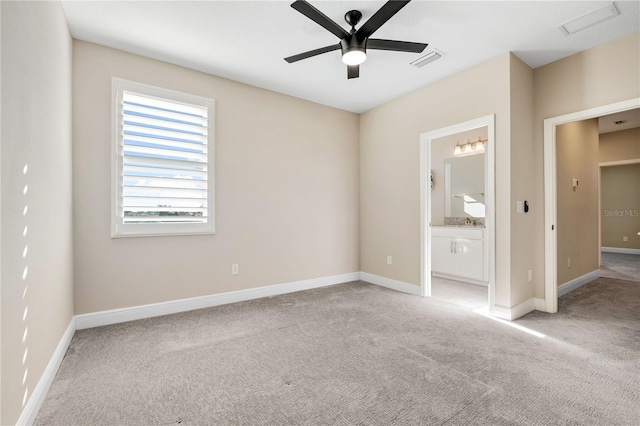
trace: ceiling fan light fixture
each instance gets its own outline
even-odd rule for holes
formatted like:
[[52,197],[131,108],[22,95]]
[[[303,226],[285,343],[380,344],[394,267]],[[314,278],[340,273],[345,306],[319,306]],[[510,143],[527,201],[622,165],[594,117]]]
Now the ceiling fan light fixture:
[[357,48],[353,48],[343,53],[342,58],[342,62],[348,65],[358,65],[362,63],[366,60],[366,54],[364,49]]

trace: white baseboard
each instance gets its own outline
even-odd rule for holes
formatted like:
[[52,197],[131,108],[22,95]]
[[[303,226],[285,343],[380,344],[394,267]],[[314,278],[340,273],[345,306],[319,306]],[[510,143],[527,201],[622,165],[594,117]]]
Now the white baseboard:
[[[501,319],[512,321],[525,315],[530,312],[536,310],[536,300],[542,300],[540,299],[530,298],[524,302],[513,307],[509,308],[497,305],[494,306],[491,313],[494,316]],[[541,302],[544,304],[544,301]]]
[[76,315],[76,329],[83,329],[170,314],[205,308],[266,297],[306,290],[359,280],[360,272],[354,272],[345,274],[254,288],[198,297],[170,301],[91,313]]
[[49,362],[26,404],[16,424],[19,425],[31,425],[33,424],[52,383],[56,375],[68,348],[75,331],[75,320],[72,318],[67,328],[63,334],[54,352],[51,357]]
[[601,252],[615,253],[628,254],[640,255],[640,249],[627,248],[607,247],[601,247]]
[[420,286],[415,285],[400,281],[391,279],[384,277],[364,272],[360,272],[360,280],[364,281],[381,286],[398,291],[410,294],[417,295],[421,295],[421,290]]
[[600,277],[600,270],[598,269],[584,275],[562,284],[558,286],[558,292],[557,290],[558,298],[582,286],[587,283],[592,281]]
[[546,300],[544,299],[535,298],[534,301],[535,310],[546,312]]

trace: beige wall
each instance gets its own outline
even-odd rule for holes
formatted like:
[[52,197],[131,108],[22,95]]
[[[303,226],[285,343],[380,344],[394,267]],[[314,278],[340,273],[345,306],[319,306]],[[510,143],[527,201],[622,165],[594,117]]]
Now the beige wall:
[[[558,286],[593,271],[599,269],[598,220],[598,201],[597,197],[599,173],[598,164],[598,120],[594,118],[558,126],[556,132],[556,151],[558,168],[557,173],[557,244]],[[579,185],[574,189],[571,182],[574,178],[579,180]],[[572,266],[567,263],[570,257]]]
[[435,139],[432,141],[431,156],[431,171],[434,176],[434,187],[431,194],[432,198],[431,210],[432,218],[431,220],[432,224],[440,225],[444,224],[445,210],[445,204],[444,200],[445,192],[445,185],[444,164],[446,159],[454,157],[453,152],[457,142],[464,143],[469,139],[477,141],[480,136],[483,140],[487,140],[488,130],[487,126],[481,128],[455,134]]
[[[601,246],[606,247],[640,249],[640,200],[640,164],[606,167],[601,168]],[[622,239],[626,236],[628,241]]]
[[[531,243],[535,245],[535,263],[541,265],[544,261],[544,212],[542,208],[544,199],[543,174],[543,120],[549,118],[630,99],[640,97],[640,80],[637,73],[640,68],[640,33],[636,33],[541,67],[534,70],[534,141],[533,145],[534,153],[532,157],[535,175],[535,193],[533,199],[533,206],[541,206],[540,210],[533,210],[534,219],[533,234],[535,236]],[[544,298],[544,281],[536,281],[535,294],[538,298]]]
[[[25,394],[30,397],[73,315],[72,274],[71,109],[71,40],[60,4],[51,2],[36,3],[2,1],[1,5],[2,55],[2,77],[1,171],[2,175],[1,212],[2,241],[1,278],[2,306],[1,425],[14,424],[23,410]],[[27,266],[29,271],[23,281],[23,274]],[[28,353],[23,364],[23,355],[28,348]],[[27,236],[22,234],[27,225]],[[27,174],[22,171],[27,164]]]
[[[358,115],[345,112],[172,65],[84,42],[74,41],[74,85],[73,89],[74,143],[75,308],[77,314],[218,293],[359,271],[358,200]],[[216,99],[216,235],[110,239],[110,109],[112,76]],[[239,263],[240,275],[231,275],[231,263]]]
[[627,160],[636,159],[640,159],[640,128],[619,131],[600,134],[599,151],[599,162],[606,162]]
[[[509,286],[510,226],[509,208],[510,204],[509,94],[509,53],[494,59],[364,113],[360,117],[360,259],[362,271],[420,286],[420,134],[491,114],[496,114],[496,151],[497,257],[504,261],[497,263],[496,301],[499,305],[510,306]],[[387,255],[393,256],[393,265],[386,265]]]
[[[535,202],[535,190],[536,164],[532,160],[534,156],[533,129],[533,107],[534,99],[533,70],[516,56],[510,55],[510,132],[511,163],[510,182],[511,202],[509,210],[511,218],[510,226],[511,240],[510,284],[511,292],[510,306],[515,306],[532,298],[535,294],[535,282],[543,283],[544,265],[538,262],[535,255],[536,241],[535,215],[543,211],[542,203]],[[529,213],[517,213],[516,202],[526,200],[529,204]],[[533,271],[533,281],[528,281],[528,269]]]

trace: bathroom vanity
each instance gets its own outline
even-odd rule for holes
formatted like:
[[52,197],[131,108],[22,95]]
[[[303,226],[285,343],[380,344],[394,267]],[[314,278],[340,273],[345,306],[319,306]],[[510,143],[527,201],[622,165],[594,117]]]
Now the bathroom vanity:
[[485,233],[485,228],[481,226],[431,226],[431,270],[433,275],[478,284],[487,285],[488,277],[488,266]]

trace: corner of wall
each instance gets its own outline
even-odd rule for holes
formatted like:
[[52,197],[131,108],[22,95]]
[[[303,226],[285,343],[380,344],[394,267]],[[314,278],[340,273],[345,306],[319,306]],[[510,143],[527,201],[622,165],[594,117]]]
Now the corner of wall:
[[[510,161],[511,165],[510,186],[510,219],[511,259],[510,282],[511,289],[510,298],[510,306],[516,306],[534,297],[535,292],[534,281],[529,281],[529,270],[531,270],[534,278],[542,279],[543,271],[536,256],[536,249],[542,246],[543,242],[540,236],[542,232],[543,213],[541,195],[536,190],[538,174],[538,169],[542,167],[542,152],[533,145],[533,133],[534,96],[533,85],[533,69],[511,52],[510,57]],[[527,201],[529,212],[518,212],[516,203],[523,203]]]

